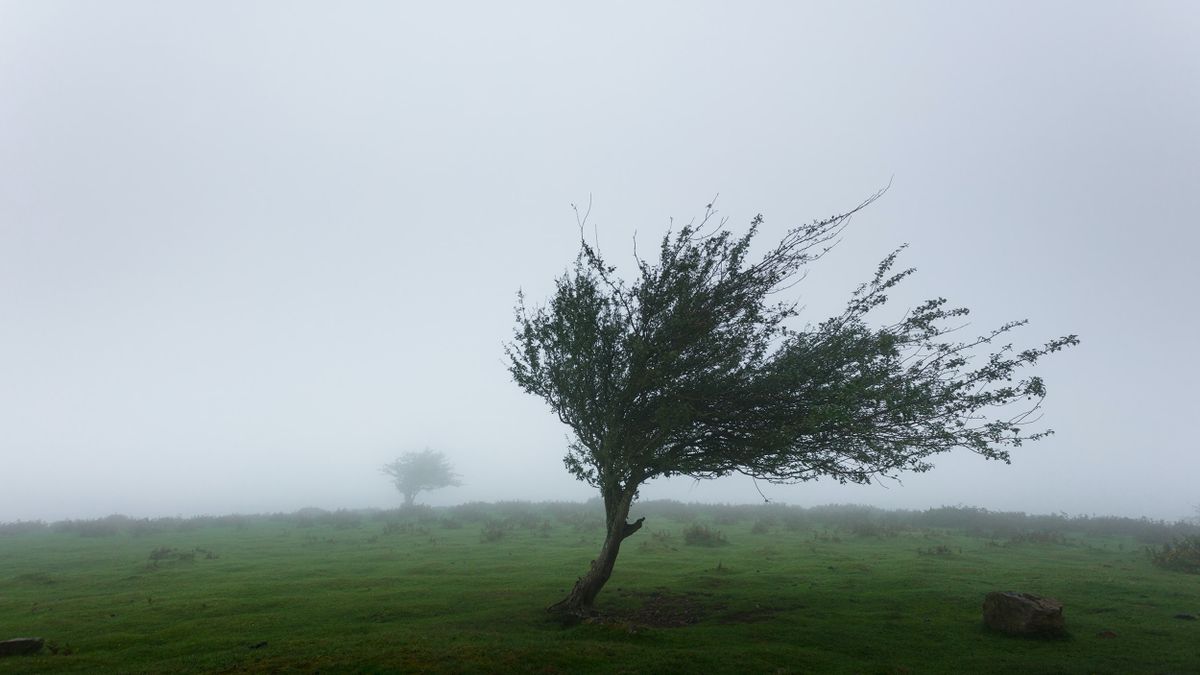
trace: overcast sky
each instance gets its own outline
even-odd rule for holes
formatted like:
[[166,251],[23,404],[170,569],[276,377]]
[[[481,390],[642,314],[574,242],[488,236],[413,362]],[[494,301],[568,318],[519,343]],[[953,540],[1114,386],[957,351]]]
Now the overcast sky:
[[[1200,457],[1196,440],[1200,179],[1200,5],[1192,2],[544,3],[59,2],[0,2],[0,521],[126,514],[137,516],[396,506],[401,498],[377,469],[403,451],[432,447],[450,455],[466,485],[421,496],[429,504],[506,499],[587,499],[593,493],[561,467],[567,431],[542,403],[513,385],[502,361],[517,289],[543,300],[576,254],[579,235],[570,205],[589,201],[603,253],[628,268],[633,234],[649,243],[713,199],[734,230],[763,213],[762,247],[794,225],[850,208],[893,179],[891,191],[856,219],[840,245],[795,290],[813,324],[836,311],[885,254],[907,241],[901,264],[920,269],[892,301],[896,311],[938,294],[972,309],[970,331],[983,332],[1009,319],[1031,319],[1014,337],[1019,347],[1078,332],[1083,343],[1038,367],[1050,387],[1043,420],[1058,435],[1014,451],[1011,467],[965,453],[940,456],[935,471],[884,486],[844,487],[826,483],[760,487],[771,500],[802,505],[850,502],[909,508],[964,504],[992,509],[1181,518],[1200,503]],[[762,501],[748,479],[649,484],[641,497],[713,502]]]

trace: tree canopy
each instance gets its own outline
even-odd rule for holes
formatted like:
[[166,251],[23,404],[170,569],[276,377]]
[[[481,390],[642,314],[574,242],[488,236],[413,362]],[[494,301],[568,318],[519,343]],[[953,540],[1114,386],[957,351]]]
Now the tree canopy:
[[404,497],[406,507],[412,506],[418,493],[422,491],[460,485],[459,477],[444,454],[427,448],[420,452],[408,452],[382,467],[382,472],[392,477],[395,487]]
[[739,237],[717,220],[710,204],[703,220],[663,236],[654,262],[636,256],[636,271],[628,282],[584,238],[573,268],[560,278],[547,305],[530,308],[519,293],[514,338],[505,346],[511,375],[521,388],[542,398],[573,433],[564,461],[569,472],[599,489],[605,504],[609,531],[600,555],[557,610],[587,612],[610,573],[621,541],[641,526],[625,522],[639,486],[652,478],[677,475],[706,478],[738,473],[775,482],[800,482],[824,477],[861,484],[907,471],[928,471],[932,455],[961,447],[990,459],[1009,461],[1008,448],[1046,436],[1050,430],[1025,431],[1047,392],[1041,378],[1023,372],[1044,356],[1078,342],[1071,334],[1022,351],[998,341],[1026,321],[1010,322],[971,339],[954,340],[968,311],[938,297],[914,306],[897,322],[871,326],[867,316],[888,301],[888,293],[915,270],[895,270],[900,248],[882,260],[871,279],[854,291],[842,312],[815,325],[795,328],[798,305],[784,296],[831,247],[855,214],[879,194],[849,212],[790,229],[778,243],[754,259],[750,247],[764,220],[757,215]]

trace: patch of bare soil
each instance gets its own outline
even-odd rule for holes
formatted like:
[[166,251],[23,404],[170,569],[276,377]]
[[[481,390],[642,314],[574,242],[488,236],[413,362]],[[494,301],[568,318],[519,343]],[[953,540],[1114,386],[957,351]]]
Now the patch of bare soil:
[[622,596],[642,598],[641,606],[634,610],[611,618],[638,625],[657,628],[671,628],[688,626],[699,622],[724,609],[726,605],[710,600],[711,594],[698,592],[674,593],[664,589],[658,589],[649,592],[635,591],[618,591]]
[[623,626],[635,633],[637,627],[652,628],[677,628],[689,626],[711,618],[722,624],[761,622],[772,619],[778,612],[776,608],[757,606],[753,608],[727,612],[727,605],[714,599],[712,593],[697,591],[675,593],[663,588],[649,591],[618,590],[616,594],[641,601],[639,606],[631,610],[607,612],[588,618],[586,622]]
[[724,624],[739,623],[753,623],[770,620],[775,617],[779,610],[768,607],[756,606],[755,608],[727,613],[718,618],[719,622]]

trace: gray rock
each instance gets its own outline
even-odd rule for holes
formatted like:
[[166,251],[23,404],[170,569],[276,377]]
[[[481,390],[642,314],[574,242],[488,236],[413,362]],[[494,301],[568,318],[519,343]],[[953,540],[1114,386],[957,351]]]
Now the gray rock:
[[0,657],[35,653],[43,647],[44,641],[42,638],[15,638],[7,640],[0,641]]
[[1026,593],[1006,592],[991,592],[985,598],[983,605],[983,615],[985,624],[990,628],[1011,635],[1046,637],[1057,637],[1065,634],[1065,622],[1062,603],[1055,599]]

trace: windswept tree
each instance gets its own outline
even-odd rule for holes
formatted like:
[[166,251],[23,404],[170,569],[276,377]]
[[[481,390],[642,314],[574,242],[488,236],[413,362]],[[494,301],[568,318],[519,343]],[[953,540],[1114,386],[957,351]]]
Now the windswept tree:
[[575,266],[560,278],[547,305],[529,308],[519,292],[514,339],[505,346],[510,373],[521,388],[542,398],[573,432],[564,461],[569,472],[598,489],[605,505],[607,531],[600,552],[566,597],[549,609],[570,614],[588,614],[611,573],[622,542],[640,528],[644,519],[626,522],[640,486],[654,478],[680,475],[701,479],[738,473],[778,483],[802,482],[824,477],[844,483],[867,483],[907,471],[927,472],[931,456],[958,448],[1008,463],[1007,448],[1044,437],[1051,431],[1023,431],[1047,393],[1042,379],[1022,372],[1045,355],[1078,343],[1072,334],[1026,350],[993,344],[1026,321],[1010,322],[970,340],[949,339],[968,309],[949,307],[942,297],[912,307],[899,321],[872,326],[867,317],[888,301],[888,293],[915,270],[893,271],[900,248],[883,259],[872,278],[853,292],[843,312],[814,325],[792,328],[797,306],[780,295],[803,277],[805,267],[827,252],[854,214],[875,199],[878,194],[849,212],[794,228],[757,260],[750,258],[751,243],[764,219],[757,215],[740,237],[715,220],[711,204],[703,221],[664,235],[655,262],[635,256],[637,271],[628,282],[583,237]]
[[431,490],[451,486],[462,485],[458,477],[448,459],[441,452],[428,449],[418,452],[405,453],[392,462],[382,467],[382,472],[392,477],[395,487],[404,497],[404,507],[411,507],[420,491]]

